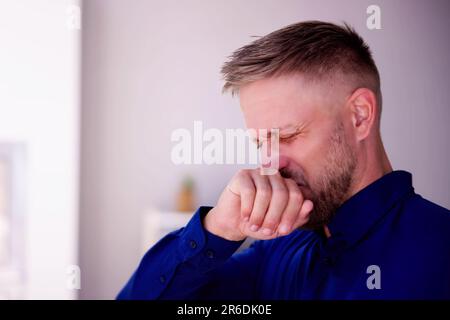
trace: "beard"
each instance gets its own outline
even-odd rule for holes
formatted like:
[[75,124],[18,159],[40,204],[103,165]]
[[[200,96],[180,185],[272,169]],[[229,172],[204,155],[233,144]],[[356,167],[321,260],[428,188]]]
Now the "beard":
[[299,170],[292,170],[288,168],[284,168],[280,170],[280,174],[284,177],[293,179],[302,191],[304,198],[312,201],[314,206],[307,223],[300,227],[300,229],[313,230],[319,229],[330,222],[336,211],[343,203],[347,199],[356,167],[356,156],[345,138],[343,124],[339,123],[334,130],[330,138],[329,148],[324,159],[325,164],[321,172],[315,175],[312,181],[306,181],[304,174]]

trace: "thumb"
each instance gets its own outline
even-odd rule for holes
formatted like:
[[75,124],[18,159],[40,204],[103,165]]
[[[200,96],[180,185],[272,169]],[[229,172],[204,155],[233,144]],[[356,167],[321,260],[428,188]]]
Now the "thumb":
[[297,228],[303,225],[309,220],[309,216],[314,206],[312,201],[310,200],[305,200],[303,203],[298,215],[297,220],[295,224],[295,228]]

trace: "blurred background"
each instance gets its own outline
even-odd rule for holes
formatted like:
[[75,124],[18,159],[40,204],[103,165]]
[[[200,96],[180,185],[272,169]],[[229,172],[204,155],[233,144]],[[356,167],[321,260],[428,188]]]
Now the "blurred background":
[[[269,0],[190,0],[186,1],[138,0],[0,0],[0,299],[113,299],[132,273],[146,249],[167,231],[185,224],[198,205],[214,205],[223,187],[237,169],[238,165],[175,165],[171,160],[171,133],[178,128],[193,129],[194,120],[202,121],[205,128],[244,128],[237,100],[221,93],[220,67],[231,52],[254,39],[291,23],[312,19],[351,23],[370,45],[381,74],[384,105],[382,120],[383,139],[393,166],[413,173],[416,192],[445,207],[450,207],[450,142],[450,106],[450,49],[448,33],[450,29],[450,3],[446,0],[345,1]],[[381,29],[370,29],[367,25],[369,5],[377,5],[380,9]]]

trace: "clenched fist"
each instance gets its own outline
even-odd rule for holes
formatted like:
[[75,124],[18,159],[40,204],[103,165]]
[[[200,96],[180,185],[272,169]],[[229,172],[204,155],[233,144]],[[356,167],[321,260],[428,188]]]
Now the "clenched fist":
[[260,175],[260,169],[240,170],[231,180],[221,195],[217,204],[206,216],[203,223],[207,231],[226,239],[236,241],[242,240],[249,236],[253,238],[265,240],[288,234],[308,221],[309,216],[314,204],[309,200],[304,199],[302,193],[294,180],[284,178],[278,173],[271,175]]

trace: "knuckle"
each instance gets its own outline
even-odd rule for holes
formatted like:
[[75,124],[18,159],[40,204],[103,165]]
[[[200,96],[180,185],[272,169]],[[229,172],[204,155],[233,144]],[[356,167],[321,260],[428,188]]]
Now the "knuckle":
[[288,192],[287,194],[286,190],[280,189],[275,189],[277,190],[273,190],[273,196],[281,200],[279,201],[287,201],[289,196],[288,197]]
[[289,198],[296,201],[301,201],[303,197],[300,191],[296,190],[291,190],[289,193]]
[[273,229],[278,225],[278,220],[273,218],[270,218],[265,220],[263,226],[268,228]]
[[242,209],[242,213],[244,216],[248,216],[251,212],[251,207],[249,206],[243,206]]
[[258,189],[258,193],[263,197],[271,197],[272,193],[272,189],[271,191],[270,187],[266,186],[262,186]]
[[251,214],[251,215],[249,220],[251,224],[256,224],[258,225],[262,223],[264,217],[257,212],[253,211]]
[[252,187],[248,186],[243,186],[241,190],[241,193],[245,196],[250,196],[254,193],[254,189]]
[[262,219],[258,218],[250,218],[250,224],[248,225],[253,226],[251,225],[261,226],[262,222]]
[[237,172],[236,176],[239,177],[247,177],[249,173],[249,170],[247,169],[241,169]]
[[285,186],[281,185],[276,185],[273,187],[273,191],[277,193],[285,193],[287,192],[287,188]]

